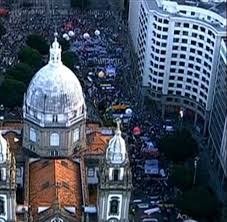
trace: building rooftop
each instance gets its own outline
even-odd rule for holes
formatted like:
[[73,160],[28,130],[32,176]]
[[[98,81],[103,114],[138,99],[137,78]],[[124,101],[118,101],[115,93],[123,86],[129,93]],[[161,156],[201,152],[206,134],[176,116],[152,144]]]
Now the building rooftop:
[[95,130],[88,134],[87,137],[87,146],[84,154],[91,155],[104,155],[106,151],[107,146],[109,141],[112,137],[112,135],[106,135],[101,132],[97,130],[97,131]]
[[[219,3],[211,1],[205,2],[202,0],[167,0],[171,2],[175,2],[179,5],[185,5],[194,7],[198,7],[204,9],[212,11],[226,19],[227,15],[227,6],[226,1],[220,2]],[[150,9],[154,9],[161,12],[162,10],[161,6],[163,0],[145,0],[145,1]]]
[[66,212],[70,211],[69,214],[79,220],[81,216],[82,198],[81,190],[80,171],[79,165],[67,159],[57,159],[53,160],[43,159],[30,163],[29,175],[30,175],[29,182],[30,180],[29,191],[29,204],[32,208],[32,213],[34,219],[40,216],[43,211],[43,213],[57,203],[60,209],[66,210]]
[[208,2],[206,2],[202,0],[170,0],[168,1],[176,2],[180,5],[185,5],[197,7],[212,11],[226,18],[226,14],[227,6],[226,1],[220,2],[216,2],[208,0]]

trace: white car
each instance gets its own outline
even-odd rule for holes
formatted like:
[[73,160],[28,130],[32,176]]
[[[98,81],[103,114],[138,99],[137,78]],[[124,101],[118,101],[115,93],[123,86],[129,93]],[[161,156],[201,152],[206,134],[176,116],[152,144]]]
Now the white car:
[[154,201],[154,200],[149,202],[153,205],[155,205],[160,204],[160,200]]
[[145,209],[149,208],[149,204],[147,203],[139,203],[141,204],[137,204],[137,207],[140,209]]
[[149,216],[154,213],[159,212],[157,213],[161,213],[161,211],[159,207],[155,207],[155,208],[148,209],[143,212]]
[[158,222],[158,219],[154,218],[145,218],[141,221],[144,222]]
[[155,200],[160,199],[160,196],[156,195],[157,196],[150,196],[149,199],[151,200]]
[[140,199],[135,199],[134,198],[133,203],[142,203],[142,200]]

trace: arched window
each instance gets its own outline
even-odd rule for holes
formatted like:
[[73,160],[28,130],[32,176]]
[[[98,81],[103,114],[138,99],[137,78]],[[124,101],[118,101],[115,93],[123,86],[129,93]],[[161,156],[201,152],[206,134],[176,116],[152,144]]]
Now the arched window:
[[74,142],[78,141],[80,137],[80,133],[79,128],[76,128],[73,132],[73,142]]
[[59,142],[60,138],[59,140],[59,134],[57,133],[52,133],[50,137],[50,145],[53,146],[59,146]]
[[50,221],[52,222],[63,222],[63,220],[59,218],[55,218]]
[[30,128],[30,130],[29,135],[30,133],[29,137],[32,142],[36,142],[37,138],[35,129],[34,128]]
[[5,202],[4,197],[0,197],[0,215],[5,215]]
[[119,213],[119,198],[117,197],[112,197],[111,199],[110,206],[110,210],[109,214],[112,215],[118,215]]

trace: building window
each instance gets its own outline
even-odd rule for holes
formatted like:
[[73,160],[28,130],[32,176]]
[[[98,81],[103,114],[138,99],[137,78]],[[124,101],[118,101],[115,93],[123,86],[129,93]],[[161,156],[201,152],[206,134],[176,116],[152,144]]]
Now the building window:
[[54,157],[59,155],[58,151],[54,150],[50,151],[50,156],[53,156]]
[[5,181],[6,179],[6,168],[1,168],[0,171],[0,181]]
[[113,215],[118,215],[119,213],[119,198],[117,197],[113,197],[112,199],[111,197],[110,208],[110,213],[108,214]]
[[114,169],[113,172],[113,179],[114,181],[118,181],[119,177],[119,170],[118,169]]
[[94,177],[94,168],[88,168],[88,177]]
[[57,133],[52,133],[50,137],[50,145],[53,146],[59,146],[59,142],[60,138],[59,140],[59,134]]
[[48,181],[43,184],[42,185],[42,189],[45,189],[49,187],[49,182]]
[[66,187],[64,188],[69,189],[69,185],[68,182],[63,181],[63,187]]
[[36,136],[36,132],[34,128],[30,128],[30,133],[29,131],[30,136],[29,134],[30,139],[32,142],[36,142],[37,138]]
[[78,141],[80,137],[80,133],[79,128],[76,128],[73,133],[73,142],[74,142]]
[[5,202],[3,197],[0,197],[0,215],[5,215]]
[[54,122],[58,122],[58,116],[57,115],[53,115],[52,118],[53,123]]
[[50,221],[52,222],[63,222],[63,220],[59,218],[55,218]]

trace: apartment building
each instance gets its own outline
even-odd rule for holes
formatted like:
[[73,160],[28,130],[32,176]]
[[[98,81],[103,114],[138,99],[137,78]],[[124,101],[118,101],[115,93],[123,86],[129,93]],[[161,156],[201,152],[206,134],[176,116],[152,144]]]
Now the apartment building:
[[146,95],[149,95],[153,100],[158,101],[162,104],[162,113],[163,117],[167,112],[183,110],[188,119],[191,117],[195,126],[201,122],[205,133],[208,125],[209,117],[212,105],[212,98],[217,70],[218,59],[222,40],[226,35],[226,1],[222,0],[154,0],[153,1],[145,0],[135,1],[131,0],[129,8],[129,28],[133,44],[138,57],[138,61],[139,71],[143,79],[143,85]]
[[213,186],[215,186],[218,194],[219,194],[220,198],[227,200],[227,39],[224,40],[222,40],[221,44],[217,75],[214,93],[213,105],[212,107],[209,125],[209,146],[211,153],[211,165],[212,169],[215,173],[211,174],[217,177],[213,177]]

